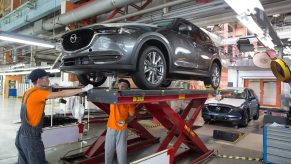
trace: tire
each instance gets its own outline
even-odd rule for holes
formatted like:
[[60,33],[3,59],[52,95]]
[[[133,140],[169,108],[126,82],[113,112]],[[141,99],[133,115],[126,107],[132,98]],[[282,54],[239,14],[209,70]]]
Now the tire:
[[204,85],[207,86],[211,85],[214,90],[215,88],[215,90],[219,87],[221,76],[221,70],[218,64],[214,62],[211,67],[210,72],[210,77],[204,80]]
[[205,124],[210,124],[211,120],[209,119],[203,118]]
[[257,114],[253,116],[253,120],[258,120],[259,118],[259,105],[256,113]]
[[162,84],[165,80],[166,75],[167,71],[167,64],[164,56],[160,49],[154,46],[149,46],[151,47],[146,47],[140,54],[139,58],[137,62],[137,71],[133,74],[132,78],[135,84],[141,89],[158,89]]
[[107,77],[102,75],[98,75],[95,73],[91,73],[87,74],[83,74],[77,75],[77,77],[80,83],[85,86],[89,84],[91,84],[95,87],[97,87],[101,85],[106,81]]
[[246,110],[244,110],[244,114],[242,122],[240,125],[243,127],[247,127],[249,122],[249,112]]
[[166,80],[161,84],[161,88],[162,87],[166,88],[170,86],[172,82],[171,80]]

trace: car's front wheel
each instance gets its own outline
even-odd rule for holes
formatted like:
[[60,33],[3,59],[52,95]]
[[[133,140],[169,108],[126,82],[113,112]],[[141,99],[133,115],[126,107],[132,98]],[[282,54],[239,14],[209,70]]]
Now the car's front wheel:
[[256,116],[255,114],[253,117],[254,120],[258,120],[259,118],[259,105],[258,108],[256,112]]
[[204,84],[205,86],[210,85],[212,86],[212,88],[216,89],[218,88],[220,84],[221,74],[221,70],[219,66],[216,62],[214,62],[211,67],[210,72],[210,77],[208,77],[208,78],[204,80]]
[[247,127],[249,122],[249,114],[247,113],[250,113],[246,110],[244,110],[244,113],[241,124],[239,124],[243,127]]
[[97,87],[101,85],[105,82],[107,78],[106,76],[95,73],[89,73],[87,74],[83,74],[77,75],[77,77],[79,81],[82,85],[86,85],[91,84],[95,87]]
[[142,51],[140,56],[137,62],[137,71],[133,74],[132,78],[134,82],[139,88],[144,89],[155,89],[159,88],[164,81],[166,76],[167,68],[167,64],[164,56],[160,49],[154,46],[151,46],[146,48]]

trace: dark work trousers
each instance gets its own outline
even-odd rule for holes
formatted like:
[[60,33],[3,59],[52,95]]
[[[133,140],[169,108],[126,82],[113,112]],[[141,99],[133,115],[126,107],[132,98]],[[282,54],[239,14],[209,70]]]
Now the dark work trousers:
[[38,126],[34,127],[29,124],[27,119],[26,112],[26,104],[29,97],[29,96],[38,89],[32,91],[26,96],[26,100],[22,99],[22,102],[20,115],[21,121],[21,125],[18,132],[17,133],[15,144],[17,148],[19,153],[18,156],[18,164],[47,164],[47,160],[46,162],[45,157],[44,146],[41,137],[43,123],[44,113],[41,120]]

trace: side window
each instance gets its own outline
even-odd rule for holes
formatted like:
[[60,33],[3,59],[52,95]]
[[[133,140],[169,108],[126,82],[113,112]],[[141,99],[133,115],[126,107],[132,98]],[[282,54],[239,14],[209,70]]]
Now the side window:
[[193,29],[191,33],[191,38],[192,36],[193,41],[198,42],[198,43],[202,41],[201,39],[200,30],[198,27],[194,26],[192,26]]
[[200,29],[201,37],[202,41],[207,42],[211,42],[211,40],[207,34],[206,34],[201,30]]
[[252,97],[256,97],[256,96],[253,90],[249,90],[251,98]]
[[247,94],[246,90],[241,93],[242,98],[244,98],[244,100],[247,96]]

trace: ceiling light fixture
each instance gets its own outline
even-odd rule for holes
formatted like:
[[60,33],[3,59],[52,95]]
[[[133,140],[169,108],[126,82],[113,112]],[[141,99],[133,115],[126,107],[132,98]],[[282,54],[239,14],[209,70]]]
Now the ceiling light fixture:
[[270,49],[274,49],[275,46],[269,34],[264,32],[261,27],[257,24],[251,16],[252,14],[256,14],[256,10],[255,9],[257,8],[263,11],[265,10],[259,0],[253,0],[252,3],[248,3],[247,1],[243,0],[224,0],[237,14],[237,19],[251,32],[256,35],[258,39],[265,47],[269,47]]
[[55,44],[51,43],[48,41],[42,39],[29,36],[23,35],[18,34],[9,32],[0,31],[0,40],[8,41],[13,42],[20,43],[24,44],[37,46],[49,48],[55,48]]
[[271,48],[269,49],[274,49],[275,46],[273,42],[272,41],[271,37],[261,29],[258,25],[253,19],[251,16],[237,16],[237,18],[244,26],[248,28],[249,31],[255,34],[260,42],[267,47]]

